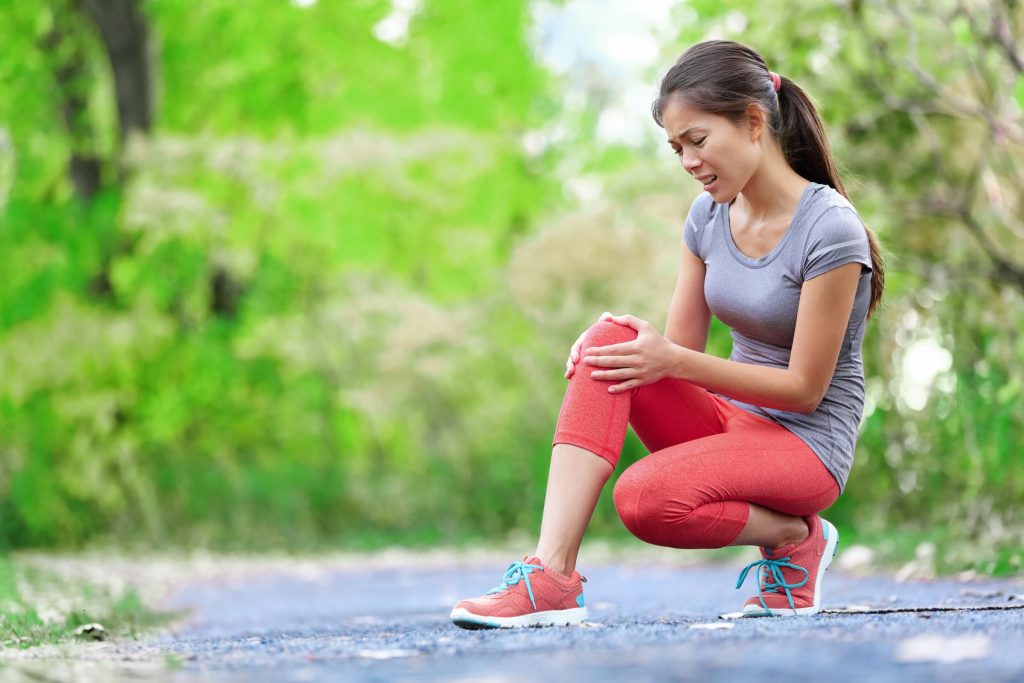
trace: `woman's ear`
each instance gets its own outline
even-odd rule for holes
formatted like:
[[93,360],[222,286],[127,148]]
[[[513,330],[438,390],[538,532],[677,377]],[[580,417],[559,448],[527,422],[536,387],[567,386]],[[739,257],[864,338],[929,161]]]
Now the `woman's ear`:
[[756,143],[764,133],[767,126],[767,119],[766,114],[763,109],[756,104],[752,103],[747,106],[747,123],[750,135],[751,142]]

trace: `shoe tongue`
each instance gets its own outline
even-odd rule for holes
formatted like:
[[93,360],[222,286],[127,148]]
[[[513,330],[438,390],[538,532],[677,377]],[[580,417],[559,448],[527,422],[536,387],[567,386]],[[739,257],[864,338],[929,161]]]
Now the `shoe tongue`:
[[523,557],[523,563],[534,565],[538,565],[546,568],[547,566],[542,562],[538,556],[530,556],[528,555]]

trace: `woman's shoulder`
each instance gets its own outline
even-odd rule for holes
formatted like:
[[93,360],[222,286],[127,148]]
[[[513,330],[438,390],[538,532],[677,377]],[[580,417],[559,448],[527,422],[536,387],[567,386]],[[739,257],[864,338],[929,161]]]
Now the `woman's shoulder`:
[[707,240],[712,231],[707,228],[713,221],[716,204],[710,194],[705,191],[700,194],[693,200],[685,222],[684,231],[685,242],[693,253],[701,259],[706,257],[706,248]]
[[702,191],[693,199],[689,212],[689,217],[696,222],[701,222],[705,223],[713,217],[716,210],[719,205],[715,202],[711,194],[706,191]]
[[810,201],[818,216],[831,209],[838,208],[844,208],[849,210],[856,214],[858,213],[851,201],[837,190],[831,186],[823,183],[814,183],[814,191]]
[[850,201],[833,187],[819,183],[812,208],[807,212],[803,238],[803,276],[805,280],[825,272],[835,266],[855,259],[870,269],[872,265],[870,254],[870,244],[864,223]]

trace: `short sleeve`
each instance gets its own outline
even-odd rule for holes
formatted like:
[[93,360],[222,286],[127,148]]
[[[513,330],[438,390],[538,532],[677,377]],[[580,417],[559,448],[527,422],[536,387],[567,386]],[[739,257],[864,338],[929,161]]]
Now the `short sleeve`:
[[815,224],[805,252],[803,279],[808,280],[848,263],[855,262],[862,264],[868,271],[872,270],[870,247],[865,227],[858,215],[852,208],[840,206],[827,210]]
[[705,258],[702,252],[701,245],[704,236],[704,232],[708,225],[710,216],[710,204],[712,199],[710,193],[702,192],[691,204],[684,226],[684,240],[691,252],[702,260]]

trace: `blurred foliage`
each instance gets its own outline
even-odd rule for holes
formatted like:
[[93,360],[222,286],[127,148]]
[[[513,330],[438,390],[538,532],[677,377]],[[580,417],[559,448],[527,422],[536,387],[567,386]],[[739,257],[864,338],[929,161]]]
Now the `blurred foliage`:
[[[592,83],[583,107],[569,108],[562,95],[574,84],[543,69],[528,42],[530,10],[523,2],[251,2],[151,0],[141,6],[151,31],[156,107],[152,131],[122,134],[115,79],[100,33],[72,2],[17,3],[2,9],[0,128],[0,540],[6,547],[165,543],[236,548],[358,546],[391,540],[431,543],[538,528],[552,435],[564,389],[563,364],[571,342],[606,309],[663,324],[677,268],[680,223],[695,193],[663,145],[602,143],[595,129],[608,84]],[[888,250],[887,296],[864,341],[869,397],[857,459],[847,490],[829,514],[856,537],[938,538],[941,568],[1018,571],[1024,530],[1016,505],[1024,493],[1020,460],[1024,343],[1021,159],[1024,96],[1019,47],[1024,14],[1014,3],[898,3],[692,2],[677,6],[678,42],[664,47],[650,90],[685,45],[709,37],[730,37],[757,47],[771,68],[796,81],[818,101],[853,201]],[[100,186],[86,197],[69,179],[69,164],[89,154],[99,159]],[[591,533],[626,539],[607,486],[594,517]],[[729,331],[715,321],[708,352],[728,356]],[[647,452],[630,431],[619,471]],[[529,136],[559,121],[565,133],[538,145]],[[590,183],[585,202],[567,190]]]

